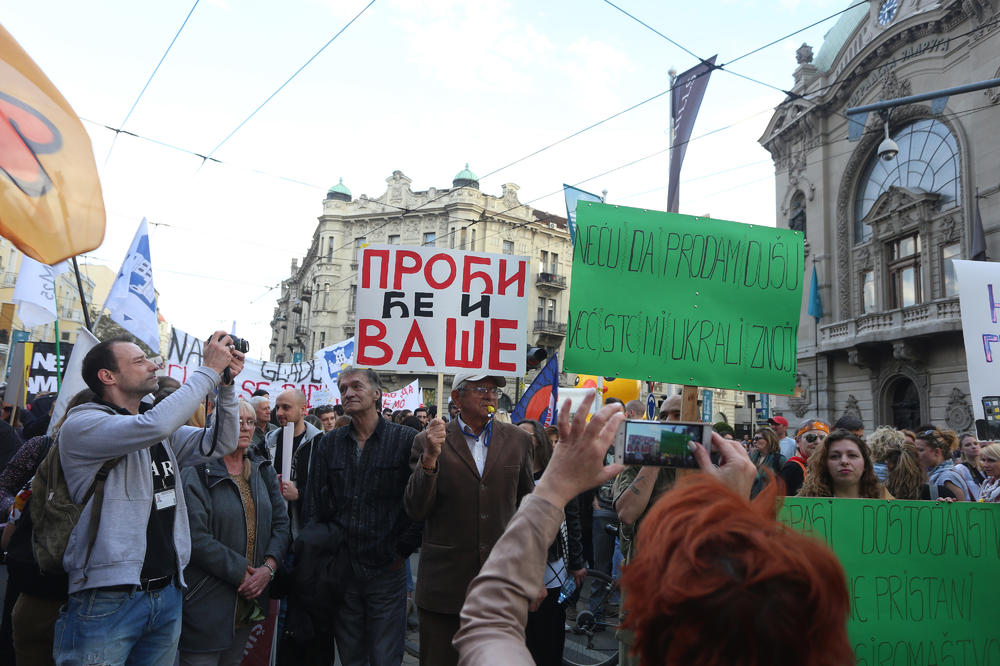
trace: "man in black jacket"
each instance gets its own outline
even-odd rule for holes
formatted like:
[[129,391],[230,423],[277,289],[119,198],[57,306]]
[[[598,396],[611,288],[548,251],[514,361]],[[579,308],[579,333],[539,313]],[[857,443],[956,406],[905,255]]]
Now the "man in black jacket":
[[406,558],[420,545],[422,525],[411,521],[403,509],[403,497],[410,474],[409,455],[416,430],[380,418],[379,407],[381,396],[377,375],[373,370],[348,367],[340,371],[338,384],[345,413],[352,418],[351,424],[331,431],[322,439],[313,459],[303,516],[307,526],[311,523],[333,523],[344,536],[339,561],[346,563],[342,572],[342,599],[334,614],[333,627],[338,651],[343,666],[400,664],[403,656],[406,622]]

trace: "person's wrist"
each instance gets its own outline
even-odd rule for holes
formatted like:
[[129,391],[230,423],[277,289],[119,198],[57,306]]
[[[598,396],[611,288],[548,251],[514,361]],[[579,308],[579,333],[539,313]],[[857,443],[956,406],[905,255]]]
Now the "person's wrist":
[[536,485],[533,494],[542,498],[561,509],[567,505],[578,493],[574,493],[572,488],[569,487],[543,475]]
[[276,569],[271,564],[270,565],[266,559],[263,563],[263,566],[267,568],[270,572],[270,580],[273,581],[275,577],[276,573]]
[[421,465],[425,470],[430,471],[436,471],[437,467],[437,457],[429,458],[425,454],[421,456]]

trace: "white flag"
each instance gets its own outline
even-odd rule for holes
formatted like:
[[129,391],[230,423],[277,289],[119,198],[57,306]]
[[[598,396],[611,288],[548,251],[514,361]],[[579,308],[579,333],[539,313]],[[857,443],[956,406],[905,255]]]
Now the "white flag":
[[160,341],[156,308],[156,299],[153,282],[147,221],[143,218],[104,305],[112,319],[145,343],[158,355],[160,347]]
[[70,400],[80,391],[88,387],[82,377],[82,365],[83,359],[90,350],[99,344],[99,340],[87,329],[81,327],[77,332],[77,336],[71,353],[64,370],[62,382],[56,401],[53,406],[48,434],[52,434],[54,428],[62,417]]
[[68,269],[65,262],[50,266],[39,262],[25,255],[22,260],[16,281],[13,300],[18,305],[18,316],[27,328],[43,325],[53,321],[57,318],[56,293],[56,277]]

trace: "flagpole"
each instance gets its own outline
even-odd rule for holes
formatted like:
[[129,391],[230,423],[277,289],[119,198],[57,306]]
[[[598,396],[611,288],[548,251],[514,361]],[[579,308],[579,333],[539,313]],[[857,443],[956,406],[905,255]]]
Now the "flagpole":
[[669,199],[670,167],[671,161],[675,158],[673,151],[675,136],[675,129],[673,116],[674,100],[675,93],[674,89],[677,73],[676,69],[672,67],[668,71],[670,95],[668,109],[668,139],[669,143],[668,148],[668,163],[667,168],[668,174],[667,197],[667,207],[669,210]]
[[79,268],[76,256],[72,256],[72,264],[74,269],[84,320],[86,328],[92,332],[94,330],[91,326],[88,308],[84,292]]
[[61,388],[62,378],[61,365],[60,338],[59,319],[58,314],[55,323],[55,350],[56,362],[57,388],[57,393]]

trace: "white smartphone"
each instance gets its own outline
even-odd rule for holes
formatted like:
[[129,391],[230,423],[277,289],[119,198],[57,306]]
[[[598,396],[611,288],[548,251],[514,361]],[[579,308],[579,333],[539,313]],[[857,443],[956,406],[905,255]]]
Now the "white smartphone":
[[708,451],[713,462],[717,463],[718,456],[713,447],[711,438],[712,428],[711,424],[696,422],[670,422],[639,420],[626,420],[620,427],[615,438],[615,462],[627,465],[645,465],[680,468],[698,468],[698,464],[688,445],[692,440],[702,443]]

